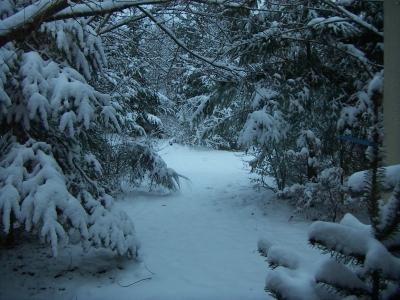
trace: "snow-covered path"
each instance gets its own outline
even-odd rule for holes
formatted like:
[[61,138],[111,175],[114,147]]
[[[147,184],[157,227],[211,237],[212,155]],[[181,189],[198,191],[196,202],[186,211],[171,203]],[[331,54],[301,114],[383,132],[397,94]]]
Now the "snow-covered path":
[[[307,260],[312,260],[307,242],[307,230],[309,223],[298,219],[288,222],[293,209],[281,203],[274,202],[272,192],[265,191],[258,193],[252,189],[248,179],[251,175],[247,174],[240,158],[231,152],[207,150],[193,150],[179,146],[169,146],[160,152],[167,164],[178,172],[190,178],[193,184],[189,187],[183,183],[181,193],[165,194],[154,192],[149,194],[145,189],[132,192],[117,202],[134,220],[138,235],[142,243],[140,253],[143,263],[139,263],[116,257],[103,250],[94,250],[84,255],[68,245],[54,262],[64,276],[54,277],[57,267],[47,268],[48,272],[37,275],[36,281],[45,282],[51,280],[48,285],[53,286],[44,290],[28,291],[40,298],[75,299],[267,299],[268,295],[263,289],[268,265],[257,251],[257,241],[260,236],[266,236],[279,244],[295,250],[300,256]],[[26,280],[24,285],[34,285],[35,276]],[[28,296],[22,289],[20,295]],[[71,272],[74,268],[79,271]],[[37,289],[41,289],[36,282]]]

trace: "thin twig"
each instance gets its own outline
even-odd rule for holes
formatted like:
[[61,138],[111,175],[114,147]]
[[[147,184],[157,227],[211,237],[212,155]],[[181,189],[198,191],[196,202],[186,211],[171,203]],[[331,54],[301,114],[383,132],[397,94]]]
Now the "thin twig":
[[257,228],[252,226],[253,225],[249,225],[250,227],[257,231],[258,229]]
[[69,267],[68,267],[66,272],[65,272],[63,276],[64,276],[69,272],[72,262],[72,257],[71,253],[69,253],[70,255],[70,262]]
[[144,265],[145,269],[149,271],[151,274],[155,275],[155,273],[154,273],[147,268],[144,262]]
[[139,280],[128,285],[121,285],[117,280],[118,285],[120,285],[122,287],[128,287],[132,285],[140,282],[146,280],[150,280],[153,278],[146,278]]

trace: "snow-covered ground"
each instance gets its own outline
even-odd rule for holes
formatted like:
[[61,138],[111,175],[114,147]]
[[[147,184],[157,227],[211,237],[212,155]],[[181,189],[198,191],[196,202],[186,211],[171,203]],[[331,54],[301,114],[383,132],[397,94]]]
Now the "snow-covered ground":
[[182,184],[181,193],[169,193],[161,191],[148,192],[145,186],[120,197],[117,204],[133,218],[142,246],[139,253],[143,262],[129,260],[103,249],[92,249],[86,254],[78,247],[68,245],[60,246],[58,258],[51,258],[51,247],[46,244],[21,245],[12,250],[0,250],[0,299],[196,299],[269,299],[268,294],[264,290],[268,264],[257,250],[258,237],[265,237],[280,246],[292,249],[303,261],[303,265],[313,268],[314,262],[322,258],[321,253],[307,246],[307,232],[310,222],[300,215],[289,221],[294,208],[274,199],[273,193],[268,191],[257,192],[252,189],[248,178],[254,176],[246,171],[241,157],[231,152],[189,148],[175,145],[169,146],[159,152],[170,167],[190,178],[192,185]]

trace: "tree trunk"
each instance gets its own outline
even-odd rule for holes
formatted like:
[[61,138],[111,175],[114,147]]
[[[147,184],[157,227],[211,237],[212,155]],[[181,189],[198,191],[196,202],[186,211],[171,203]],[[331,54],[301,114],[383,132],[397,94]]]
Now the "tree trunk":
[[15,216],[13,212],[11,210],[10,217],[10,226],[8,234],[6,235],[5,242],[5,246],[7,249],[11,248],[14,244],[14,228]]

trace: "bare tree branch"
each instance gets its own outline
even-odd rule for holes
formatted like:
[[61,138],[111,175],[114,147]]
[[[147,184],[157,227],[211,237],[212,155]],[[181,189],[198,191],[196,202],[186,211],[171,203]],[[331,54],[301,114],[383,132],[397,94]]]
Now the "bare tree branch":
[[204,62],[218,68],[223,69],[230,72],[247,72],[247,70],[232,65],[228,65],[220,62],[215,61],[215,59],[202,56],[194,52],[187,47],[182,41],[178,39],[172,31],[166,27],[153,16],[150,12],[139,6],[137,8],[150,18],[154,23],[156,25],[172,39],[178,46],[186,51],[195,57]]

